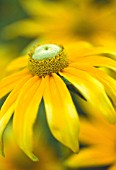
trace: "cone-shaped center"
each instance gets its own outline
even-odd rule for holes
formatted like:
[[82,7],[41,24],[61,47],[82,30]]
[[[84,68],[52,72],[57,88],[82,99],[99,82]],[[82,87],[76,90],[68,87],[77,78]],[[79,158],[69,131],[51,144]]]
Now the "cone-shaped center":
[[38,60],[49,59],[59,54],[62,50],[62,48],[60,46],[52,44],[46,44],[42,45],[36,48],[32,56],[32,58]]
[[68,59],[63,46],[55,44],[46,44],[38,46],[32,50],[29,54],[29,58],[28,67],[30,71],[33,75],[44,76],[49,75],[53,73],[57,73],[63,69],[68,66]]

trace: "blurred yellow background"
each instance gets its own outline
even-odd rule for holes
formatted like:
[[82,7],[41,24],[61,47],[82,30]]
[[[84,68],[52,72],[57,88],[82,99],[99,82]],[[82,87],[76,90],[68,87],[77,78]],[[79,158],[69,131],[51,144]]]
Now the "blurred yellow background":
[[[4,67],[14,58],[23,55],[30,45],[37,41],[47,41],[52,43],[57,42],[61,44],[71,42],[78,40],[90,42],[95,46],[106,47],[116,52],[116,0],[9,0],[0,0],[0,73],[0,77],[4,75]],[[45,126],[46,134],[51,137],[46,137],[44,140],[48,140],[48,144],[40,142],[40,147],[45,147],[46,151],[43,149],[38,153],[43,161],[43,165],[39,165],[38,162],[35,166],[30,160],[27,160],[23,154],[24,153],[20,153],[24,158],[25,161],[25,158],[27,163],[33,167],[27,167],[31,170],[35,167],[35,170],[71,170],[74,168],[68,168],[63,166],[62,161],[68,157],[71,153],[70,151],[59,144],[52,138],[49,130]],[[14,160],[15,154],[21,152],[18,150],[13,150],[13,159],[12,164],[10,165],[12,156],[9,160],[9,158],[12,153],[12,151],[9,147],[8,157],[4,158],[0,158],[0,170],[7,170],[11,166],[13,168],[8,170],[26,170],[24,165],[19,169]],[[80,170],[106,170],[108,166],[107,165],[104,167],[84,168]],[[23,159],[19,160],[18,164],[21,164],[22,160]],[[46,169],[46,160],[49,165]],[[5,168],[1,169],[1,164]],[[49,156],[49,159],[43,159]],[[10,166],[7,166],[8,162]],[[53,147],[51,151],[51,146]],[[46,149],[48,146],[48,150]],[[54,165],[54,169],[52,168]]]

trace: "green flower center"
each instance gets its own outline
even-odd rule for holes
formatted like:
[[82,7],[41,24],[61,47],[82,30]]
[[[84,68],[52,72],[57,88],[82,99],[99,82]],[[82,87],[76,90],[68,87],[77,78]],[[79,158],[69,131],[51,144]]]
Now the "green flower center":
[[61,48],[60,46],[52,44],[44,44],[46,45],[42,45],[36,48],[32,56],[33,59],[41,60],[44,59],[49,59],[55,56],[59,53],[60,53],[62,49]]
[[28,67],[30,71],[33,75],[43,76],[50,75],[52,73],[57,73],[63,69],[68,66],[68,59],[63,46],[54,44],[46,44],[38,46],[32,50],[29,54],[29,58]]

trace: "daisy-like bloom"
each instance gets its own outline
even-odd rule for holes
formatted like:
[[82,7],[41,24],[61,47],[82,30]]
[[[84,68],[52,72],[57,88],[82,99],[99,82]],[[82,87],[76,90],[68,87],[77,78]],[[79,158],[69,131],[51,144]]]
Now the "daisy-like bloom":
[[113,60],[104,56],[99,56],[99,48],[97,49],[93,47],[89,44],[85,42],[76,42],[65,46],[65,49],[62,45],[52,44],[45,44],[34,47],[27,56],[15,60],[8,66],[8,70],[16,70],[16,72],[1,80],[0,83],[0,99],[7,94],[10,93],[1,108],[0,115],[0,143],[1,141],[0,149],[3,153],[2,136],[4,130],[12,115],[13,115],[13,129],[16,140],[21,149],[33,160],[36,161],[37,157],[33,153],[33,126],[36,120],[38,111],[39,105],[43,97],[46,112],[46,116],[49,127],[54,137],[63,144],[71,149],[73,151],[77,153],[78,149],[79,121],[77,111],[72,100],[70,93],[70,88],[74,89],[82,95],[84,99],[90,102],[90,107],[93,106],[99,113],[103,114],[108,121],[112,123],[116,122],[116,115],[114,107],[116,104],[115,98],[116,96],[116,83],[114,79],[109,76],[104,72],[97,68],[101,66],[107,67],[116,71],[116,62]]
[[89,114],[90,112],[94,112],[94,113],[93,117],[91,114],[91,119],[88,120],[88,122],[85,118],[81,118],[81,127],[80,140],[84,145],[88,146],[81,149],[78,155],[76,153],[74,156],[74,154],[65,161],[65,165],[69,167],[78,168],[90,167],[92,168],[93,167],[108,166],[107,170],[116,170],[116,124],[112,125],[108,123],[98,114],[96,112],[92,107],[91,109],[85,104],[84,103],[83,107],[86,107],[87,111],[89,108]]
[[[115,37],[116,33],[116,9],[115,11],[116,2],[111,0],[111,3],[101,7],[102,8],[97,8],[94,2],[93,4],[91,0],[84,1],[86,0],[73,0],[72,4],[69,0],[67,3],[63,4],[60,2],[56,4],[57,3],[34,0],[21,0],[22,7],[23,7],[30,17],[31,18],[24,19],[16,22],[10,25],[4,29],[4,33],[3,33],[6,38],[14,38],[18,36],[31,37],[41,37],[46,36],[50,37],[59,39],[59,37],[69,37],[73,38],[73,37],[77,39],[90,41],[96,45],[100,45],[111,44],[109,43],[108,43],[110,39],[107,37]],[[75,2],[77,2],[77,5],[75,5]]]

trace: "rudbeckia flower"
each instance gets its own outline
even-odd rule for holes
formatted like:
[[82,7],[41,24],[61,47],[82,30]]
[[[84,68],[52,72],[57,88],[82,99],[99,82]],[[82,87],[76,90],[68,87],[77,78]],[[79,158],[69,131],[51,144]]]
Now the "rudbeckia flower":
[[[65,164],[67,167],[74,168],[85,168],[103,167],[103,166],[107,167],[106,170],[116,170],[116,124],[114,125],[112,125],[108,123],[98,114],[93,109],[90,111],[94,112],[94,116],[91,115],[91,120],[90,118],[88,122],[85,118],[81,118],[81,127],[80,140],[82,144],[86,145],[87,146],[81,149],[80,150],[79,154],[74,154],[68,158],[65,162]],[[87,107],[88,109],[87,105],[83,105]]]
[[72,151],[76,152],[78,151],[78,147],[79,123],[78,114],[70,94],[70,88],[68,88],[71,84],[82,95],[84,99],[90,102],[90,107],[93,106],[97,111],[105,116],[108,121],[112,123],[116,122],[116,115],[114,107],[116,103],[115,102],[116,91],[115,80],[109,76],[104,72],[99,70],[98,67],[104,66],[114,70],[116,70],[116,62],[113,60],[104,56],[99,56],[99,48],[97,49],[93,47],[89,44],[85,42],[76,42],[65,46],[54,44],[47,44],[39,45],[35,47],[31,50],[29,54],[21,58],[15,60],[8,66],[7,70],[16,70],[16,72],[6,77],[0,81],[0,99],[7,94],[10,93],[1,108],[0,115],[0,139],[1,143],[0,147],[2,152],[2,135],[6,126],[10,119],[13,114],[13,129],[16,140],[21,149],[33,160],[36,161],[37,159],[33,152],[33,126],[36,120],[38,111],[39,105],[43,97],[46,112],[46,116],[49,127],[54,137],[63,144],[71,149]]
[[[50,38],[50,37],[59,39],[59,37],[67,38],[68,37],[75,38],[79,40],[85,40],[95,44],[96,45],[103,45],[108,44],[109,40],[110,40],[107,36],[111,37],[115,37],[116,33],[116,12],[115,8],[116,4],[114,0],[108,5],[100,7],[102,8],[97,8],[96,5],[89,0],[85,1],[84,0],[80,1],[68,2],[64,4],[60,2],[56,4],[57,3],[50,2],[46,2],[35,0],[23,0],[19,1],[21,2],[22,6],[27,13],[30,17],[30,18],[23,19],[9,25],[5,28],[3,32],[4,36],[5,37],[9,39],[11,38],[15,38],[18,36],[30,37],[30,38],[34,37],[35,38],[47,36]],[[75,6],[75,2],[77,3]]]

